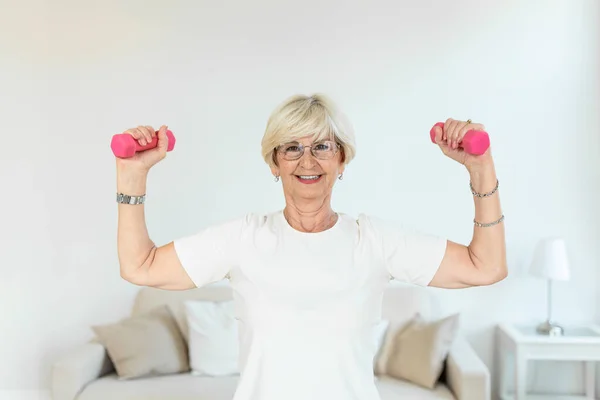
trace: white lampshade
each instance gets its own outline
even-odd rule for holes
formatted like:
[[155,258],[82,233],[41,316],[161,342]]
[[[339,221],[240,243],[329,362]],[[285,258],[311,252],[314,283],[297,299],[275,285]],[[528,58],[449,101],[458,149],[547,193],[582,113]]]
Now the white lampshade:
[[570,274],[569,262],[567,254],[565,242],[562,238],[553,237],[540,240],[536,248],[530,268],[530,274],[546,279],[555,280],[570,280]]

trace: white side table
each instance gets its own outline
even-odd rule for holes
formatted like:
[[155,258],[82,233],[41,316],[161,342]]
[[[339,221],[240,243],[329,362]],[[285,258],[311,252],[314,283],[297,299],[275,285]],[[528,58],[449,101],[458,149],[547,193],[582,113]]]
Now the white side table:
[[[508,324],[500,324],[497,329],[497,363],[496,367],[499,375],[498,388],[498,398],[502,400],[510,399],[519,400],[541,399],[554,397],[535,396],[526,394],[527,374],[527,360],[549,360],[580,361],[585,362],[585,372],[586,396],[561,396],[560,399],[595,399],[595,362],[600,361],[600,326],[592,325],[586,327],[570,328],[565,327],[564,336],[549,336],[537,334],[534,326],[515,326]],[[511,353],[514,358],[514,381],[515,393],[511,396],[506,391],[506,358]]]

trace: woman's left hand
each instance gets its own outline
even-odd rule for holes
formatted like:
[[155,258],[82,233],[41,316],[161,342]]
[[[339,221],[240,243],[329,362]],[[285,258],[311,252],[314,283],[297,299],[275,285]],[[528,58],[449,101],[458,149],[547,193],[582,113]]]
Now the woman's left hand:
[[462,164],[469,169],[482,166],[493,163],[489,147],[483,155],[473,155],[466,152],[459,146],[465,134],[471,130],[485,130],[484,125],[472,122],[456,120],[449,118],[444,124],[443,128],[438,126],[434,127],[435,136],[435,140],[444,154],[450,158]]

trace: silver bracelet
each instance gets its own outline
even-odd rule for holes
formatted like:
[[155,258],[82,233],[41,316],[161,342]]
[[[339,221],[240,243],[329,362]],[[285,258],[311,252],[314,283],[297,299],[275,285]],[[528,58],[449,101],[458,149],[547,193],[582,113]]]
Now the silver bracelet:
[[498,190],[499,184],[499,180],[497,179],[496,187],[490,192],[481,194],[475,191],[472,185],[472,182],[469,183],[471,191],[474,196],[482,198],[484,197],[488,197],[492,195]]
[[127,195],[122,193],[117,193],[116,199],[117,203],[135,205],[144,203],[146,195],[136,196]]
[[502,222],[504,219],[505,218],[503,214],[502,215],[498,220],[488,223],[482,223],[478,222],[475,220],[473,220],[474,224],[479,227],[488,227],[493,226]]

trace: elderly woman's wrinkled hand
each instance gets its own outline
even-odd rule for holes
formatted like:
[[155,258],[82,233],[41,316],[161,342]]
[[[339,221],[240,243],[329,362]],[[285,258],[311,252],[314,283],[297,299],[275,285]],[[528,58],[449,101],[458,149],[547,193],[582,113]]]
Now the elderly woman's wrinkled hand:
[[483,155],[473,155],[466,152],[459,146],[463,138],[468,131],[473,130],[480,130],[485,131],[484,125],[479,123],[474,123],[470,121],[463,121],[450,118],[445,121],[444,127],[437,126],[434,128],[435,132],[435,140],[444,154],[450,158],[464,165],[468,170],[493,164],[490,147]]

